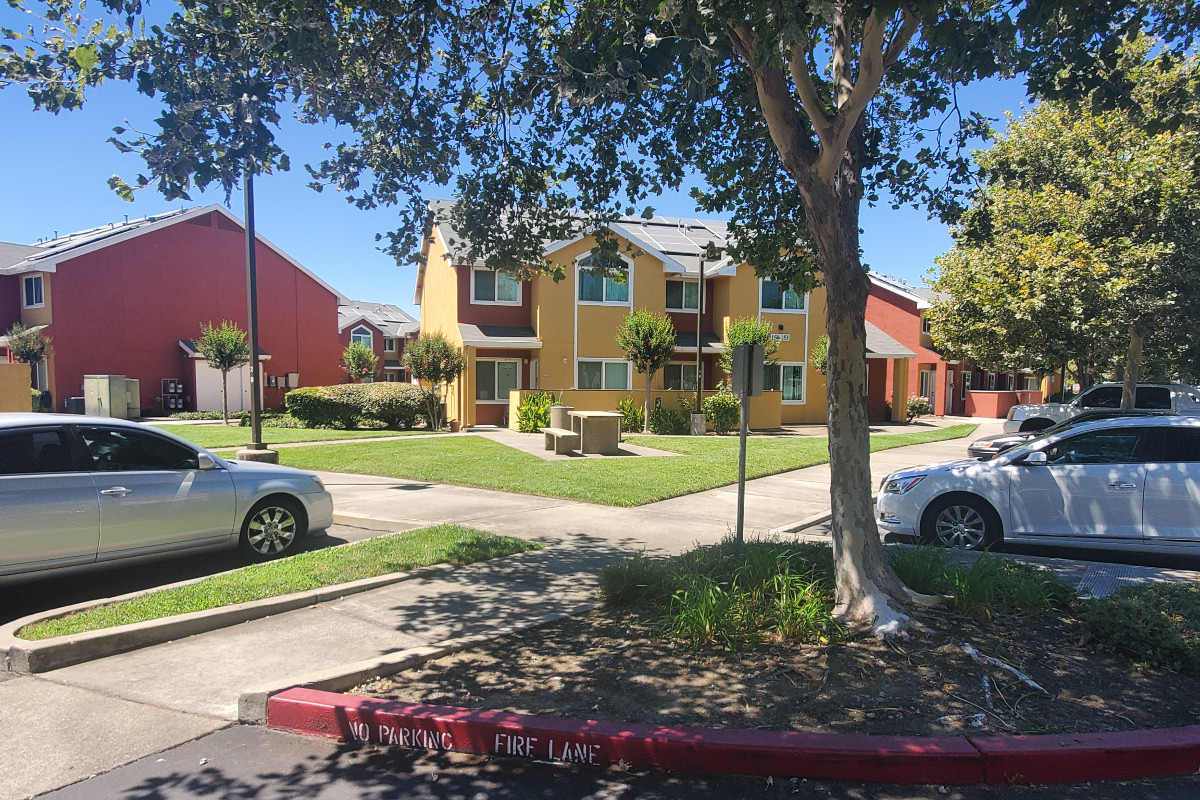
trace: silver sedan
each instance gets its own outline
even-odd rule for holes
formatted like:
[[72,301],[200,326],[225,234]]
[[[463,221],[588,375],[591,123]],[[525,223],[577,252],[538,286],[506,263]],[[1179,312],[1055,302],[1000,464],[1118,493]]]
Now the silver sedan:
[[109,565],[240,546],[249,561],[263,561],[293,552],[298,537],[332,525],[332,500],[317,475],[277,465],[225,460],[178,437],[139,424],[115,419],[73,415],[0,413],[0,583]]

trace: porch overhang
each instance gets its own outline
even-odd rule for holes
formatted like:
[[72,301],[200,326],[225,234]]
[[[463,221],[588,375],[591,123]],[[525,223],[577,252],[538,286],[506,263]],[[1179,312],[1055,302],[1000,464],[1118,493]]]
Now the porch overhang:
[[866,322],[866,359],[893,359],[916,358],[915,352],[903,345],[880,329],[869,322]]
[[[697,349],[697,338],[695,332],[680,332],[676,334],[675,351],[695,353]],[[723,341],[712,332],[703,332],[701,339],[704,352],[721,353],[726,349]]]
[[530,326],[502,326],[459,323],[458,328],[464,345],[479,348],[528,349],[541,349],[542,344]]

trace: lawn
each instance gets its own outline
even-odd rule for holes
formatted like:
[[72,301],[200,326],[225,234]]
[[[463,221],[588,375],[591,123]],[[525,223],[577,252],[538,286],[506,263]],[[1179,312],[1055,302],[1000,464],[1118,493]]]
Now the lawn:
[[247,567],[189,584],[26,626],[17,633],[20,638],[38,640],[161,618],[333,585],[439,563],[464,564],[541,548],[539,544],[515,538],[493,535],[457,525],[439,525],[398,534],[382,536],[346,545],[305,552],[294,556]]
[[[423,429],[405,430],[371,429],[340,430],[328,429],[289,428],[263,426],[262,433],[264,442],[268,444],[393,436],[401,436],[432,433]],[[210,448],[241,447],[250,441],[250,427],[202,424],[204,425],[151,425],[158,429],[186,439],[201,447]]]
[[[547,461],[481,437],[465,437],[291,448],[280,452],[281,463],[306,469],[369,474],[553,496],[621,506],[633,506],[733,483],[737,476],[737,437],[630,437],[631,442],[683,454],[676,456]],[[747,447],[747,476],[751,478],[828,462],[825,437],[750,437]],[[977,427],[970,424],[903,434],[881,434],[870,437],[872,450],[964,437]]]

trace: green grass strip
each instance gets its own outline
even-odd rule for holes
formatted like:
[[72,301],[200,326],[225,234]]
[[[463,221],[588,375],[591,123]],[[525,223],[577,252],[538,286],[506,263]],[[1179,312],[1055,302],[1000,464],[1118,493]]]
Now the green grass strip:
[[540,544],[510,537],[494,535],[458,525],[438,525],[398,534],[382,536],[346,545],[311,551],[215,576],[187,585],[163,590],[120,602],[96,607],[63,617],[34,623],[21,629],[17,635],[24,639],[39,640],[161,618],[298,592],[440,563],[463,564],[539,549]]
[[[463,485],[573,499],[618,506],[634,506],[735,483],[737,476],[737,436],[669,437],[629,436],[629,442],[682,454],[677,456],[649,457],[595,458],[547,461],[485,438],[473,436],[289,448],[280,451],[281,463],[304,469],[366,474]],[[812,436],[752,436],[747,444],[747,476],[753,478],[828,462],[827,438]],[[872,451],[965,437],[977,426],[966,424],[910,433],[872,435]]]
[[[401,436],[433,433],[424,429],[406,430],[372,429],[363,430],[290,428],[263,426],[262,431],[264,443],[271,444]],[[203,448],[242,447],[250,440],[250,428],[236,425],[231,426],[203,424],[199,425],[156,425],[150,426],[190,441]]]

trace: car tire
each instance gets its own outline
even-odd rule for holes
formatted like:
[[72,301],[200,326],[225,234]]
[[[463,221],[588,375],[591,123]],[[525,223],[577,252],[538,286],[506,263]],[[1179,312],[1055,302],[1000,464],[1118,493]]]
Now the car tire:
[[1024,433],[1027,432],[1036,432],[1044,430],[1052,426],[1055,423],[1051,420],[1043,418],[1034,418],[1022,422],[1018,432]]
[[239,542],[239,547],[244,557],[251,562],[264,562],[292,554],[297,550],[297,541],[307,533],[307,519],[301,503],[285,496],[267,497],[255,504],[246,516],[242,526]]
[[985,550],[1002,540],[1000,520],[994,509],[980,498],[966,494],[951,494],[937,499],[927,509],[922,518],[920,539],[922,543],[955,549]]

